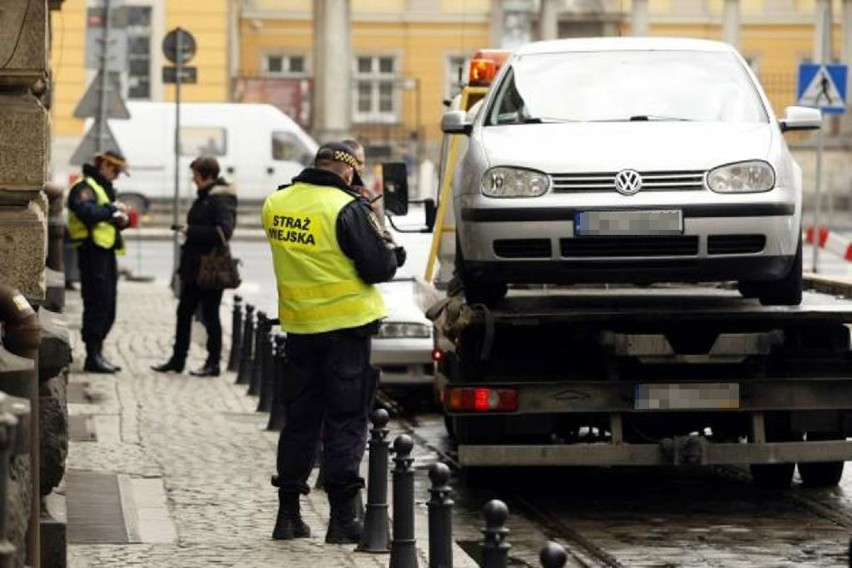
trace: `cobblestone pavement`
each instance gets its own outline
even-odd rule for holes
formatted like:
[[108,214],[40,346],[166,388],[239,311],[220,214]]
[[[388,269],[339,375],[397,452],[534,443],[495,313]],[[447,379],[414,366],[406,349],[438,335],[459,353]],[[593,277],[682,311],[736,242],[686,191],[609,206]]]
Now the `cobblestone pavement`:
[[[388,555],[355,554],[350,546],[326,545],[323,541],[328,515],[325,493],[315,490],[303,503],[303,513],[313,532],[312,538],[286,542],[273,541],[270,536],[277,505],[276,494],[268,481],[274,469],[277,434],[264,431],[268,416],[255,412],[257,398],[245,395],[246,386],[235,385],[233,372],[214,379],[199,379],[185,374],[156,374],[148,366],[165,360],[171,352],[176,302],[164,283],[119,282],[118,320],[103,349],[108,359],[124,367],[121,373],[106,376],[82,373],[84,351],[79,336],[80,293],[68,292],[67,316],[72,333],[74,357],[70,382],[83,384],[91,404],[69,404],[70,415],[91,415],[96,425],[97,442],[71,442],[67,469],[119,474],[133,480],[161,480],[169,520],[173,526],[172,539],[168,526],[161,526],[159,542],[141,541],[128,544],[69,545],[69,565],[74,567],[137,566],[177,567],[226,566],[308,566],[375,567],[388,565]],[[195,326],[189,369],[202,364],[204,351],[199,342],[201,328]],[[227,294],[222,310],[226,354],[229,348],[231,294]],[[141,512],[152,504],[136,503],[137,519],[127,519],[130,525],[152,523]],[[425,531],[425,507],[418,507],[418,535]],[[417,540],[421,565],[426,565],[425,539]]]

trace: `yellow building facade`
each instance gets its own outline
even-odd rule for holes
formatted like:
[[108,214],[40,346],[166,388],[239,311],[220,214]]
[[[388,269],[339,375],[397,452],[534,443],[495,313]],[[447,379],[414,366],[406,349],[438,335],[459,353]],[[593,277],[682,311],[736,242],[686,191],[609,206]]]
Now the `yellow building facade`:
[[[351,88],[353,133],[370,145],[376,158],[404,154],[435,158],[440,141],[439,123],[445,100],[458,90],[459,70],[477,49],[488,47],[501,18],[495,16],[495,6],[507,11],[527,8],[528,38],[538,38],[540,0],[351,0],[351,38],[353,53],[336,55],[350,58],[353,72]],[[198,68],[198,84],[184,86],[183,97],[185,101],[267,101],[278,105],[310,131],[314,22],[312,0],[110,0],[135,12],[122,41],[144,54],[128,53],[131,68],[121,75],[126,98],[173,101],[175,87],[161,83],[162,39],[167,31],[179,25],[194,34],[199,50],[190,64]],[[777,113],[795,102],[797,65],[813,57],[816,0],[740,0],[740,49],[760,76]],[[95,73],[85,64],[92,34],[88,20],[97,0],[66,0],[53,25],[52,66],[56,77],[52,111],[55,136],[71,141],[83,134],[84,121],[72,115]],[[724,0],[648,0],[648,26],[650,35],[722,39]],[[562,2],[558,28],[560,38],[589,32],[630,34],[632,0],[599,0],[601,9],[594,14],[572,13],[574,3]],[[833,54],[840,54],[842,38],[840,3],[834,1]],[[595,19],[607,20],[607,27],[595,27]]]

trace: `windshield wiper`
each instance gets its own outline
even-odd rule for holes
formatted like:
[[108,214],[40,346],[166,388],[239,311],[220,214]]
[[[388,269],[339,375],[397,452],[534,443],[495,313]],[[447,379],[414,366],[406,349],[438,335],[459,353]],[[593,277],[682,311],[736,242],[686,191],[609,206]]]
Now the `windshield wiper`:
[[580,122],[580,121],[572,119],[563,118],[547,117],[527,117],[523,119],[522,123],[527,124],[554,123],[567,123]]

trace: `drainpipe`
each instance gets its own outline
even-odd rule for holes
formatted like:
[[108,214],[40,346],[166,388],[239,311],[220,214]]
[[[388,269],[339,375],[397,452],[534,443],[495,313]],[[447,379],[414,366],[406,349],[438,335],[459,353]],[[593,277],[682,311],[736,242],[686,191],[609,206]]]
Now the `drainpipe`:
[[26,398],[30,401],[30,450],[31,472],[31,506],[30,521],[27,542],[27,557],[29,565],[38,568],[40,564],[40,446],[38,370],[38,349],[41,338],[41,327],[36,313],[22,294],[16,289],[0,283],[0,323],[3,329],[2,337],[4,346],[12,353],[33,361],[33,370],[27,373],[28,377],[21,393],[11,393]]

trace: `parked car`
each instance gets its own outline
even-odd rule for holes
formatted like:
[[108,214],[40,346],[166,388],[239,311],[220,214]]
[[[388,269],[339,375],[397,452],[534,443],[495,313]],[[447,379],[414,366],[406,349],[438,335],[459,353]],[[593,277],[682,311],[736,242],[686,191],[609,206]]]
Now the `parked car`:
[[623,282],[639,284],[662,282],[736,281],[742,294],[766,304],[798,305],[802,295],[802,174],[781,133],[821,127],[819,110],[788,106],[785,118],[776,119],[765,93],[745,60],[728,44],[712,41],[670,38],[596,38],[535,42],[518,49],[500,70],[475,116],[462,110],[445,112],[441,127],[447,134],[468,134],[469,144],[452,177],[457,237],[456,267],[469,301],[490,304],[500,300],[509,284],[555,284]]
[[433,347],[432,322],[426,318],[423,311],[416,301],[416,282],[414,278],[402,278],[378,285],[388,310],[388,317],[382,321],[378,335],[373,338],[371,363],[381,370],[381,385],[432,385],[433,371],[432,351]]

